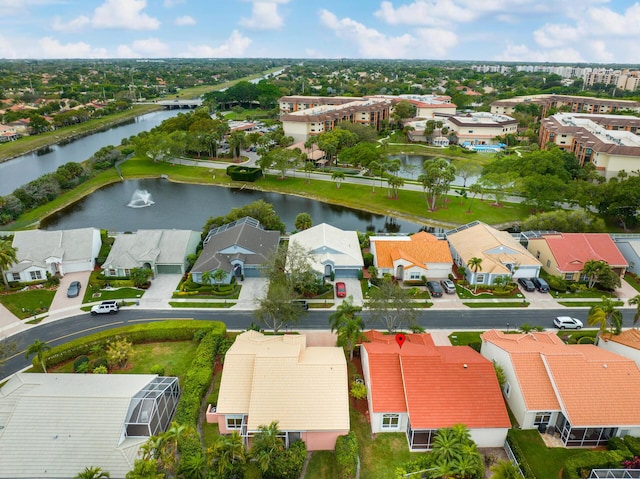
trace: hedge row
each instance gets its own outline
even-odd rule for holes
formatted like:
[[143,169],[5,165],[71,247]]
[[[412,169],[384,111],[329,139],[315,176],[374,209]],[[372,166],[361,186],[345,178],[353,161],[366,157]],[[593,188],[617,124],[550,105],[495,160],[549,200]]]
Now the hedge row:
[[226,170],[227,175],[231,177],[235,181],[246,181],[253,182],[262,177],[263,173],[261,168],[253,167],[247,167],[240,165],[230,165]]
[[537,479],[528,463],[524,454],[518,442],[517,437],[513,434],[513,430],[511,428],[507,434],[507,441],[518,463],[523,474],[525,479]]
[[355,433],[352,431],[346,435],[338,437],[336,442],[335,451],[338,473],[338,477],[341,479],[354,479],[356,476],[358,460],[358,442]]
[[620,449],[615,451],[586,451],[570,458],[565,463],[562,475],[563,479],[581,479],[589,476],[591,469],[620,469],[622,461],[627,459]]
[[[99,332],[87,337],[79,338],[54,348],[44,354],[44,361],[48,367],[77,357],[84,354],[89,354],[92,347],[98,344],[102,345],[107,341],[117,336],[124,338],[133,343],[153,342],[171,340],[191,340],[196,332],[203,329],[210,329],[222,335],[226,332],[226,326],[220,322],[193,320],[195,321],[167,321],[148,323],[122,327]],[[40,366],[35,356],[31,362],[36,368]]]

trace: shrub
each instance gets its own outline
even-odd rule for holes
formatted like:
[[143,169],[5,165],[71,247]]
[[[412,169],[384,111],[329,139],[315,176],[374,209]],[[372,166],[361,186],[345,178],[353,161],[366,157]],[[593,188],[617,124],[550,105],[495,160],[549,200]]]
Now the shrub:
[[98,366],[93,369],[93,374],[108,374],[108,370],[107,366]]
[[550,276],[547,280],[548,283],[550,288],[551,289],[555,291],[561,292],[563,293],[567,291],[567,282],[563,279],[557,276]]
[[630,452],[632,456],[640,456],[640,438],[628,435],[624,437],[624,443]]
[[299,479],[306,457],[306,446],[304,442],[300,440],[296,440],[291,444],[289,448],[276,453],[271,464],[263,477],[266,479]]
[[89,365],[90,361],[88,356],[84,355],[82,355],[77,357],[73,364],[73,368],[74,372],[87,372]]
[[374,263],[374,255],[371,253],[364,253],[363,256],[364,266],[367,267],[372,266]]
[[150,370],[151,374],[155,374],[159,376],[164,376],[165,372],[165,368],[164,366],[159,364],[156,364],[152,366]]
[[476,352],[480,353],[482,343],[478,341],[479,342],[471,342],[467,345],[470,347],[476,351]]
[[363,270],[358,270],[358,280],[362,280],[364,277],[364,275]]
[[570,458],[565,463],[563,473],[563,479],[580,479],[589,475],[592,469],[600,469],[619,468],[623,460],[628,459],[621,454],[621,450],[613,451],[586,451]]
[[237,181],[244,181],[253,182],[262,177],[263,175],[262,169],[255,167],[247,167],[240,165],[231,165],[227,167],[226,174],[231,177],[232,180]]
[[106,359],[104,358],[99,358],[92,362],[92,369],[95,371],[96,368],[104,367],[108,369],[108,363]]
[[356,434],[352,431],[346,435],[340,436],[337,439],[335,447],[335,453],[339,479],[354,479],[356,475],[358,460],[358,443]]

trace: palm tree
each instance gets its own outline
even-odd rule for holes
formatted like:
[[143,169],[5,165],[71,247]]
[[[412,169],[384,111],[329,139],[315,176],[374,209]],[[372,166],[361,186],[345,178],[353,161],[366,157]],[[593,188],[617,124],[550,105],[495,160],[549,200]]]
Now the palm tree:
[[224,270],[220,269],[216,269],[212,274],[211,277],[215,282],[219,284],[220,283],[226,278],[227,274]]
[[338,171],[334,171],[332,174],[331,178],[336,182],[336,188],[339,189],[341,185],[341,183],[344,179],[346,175],[342,172]]
[[482,259],[477,257],[471,257],[467,263],[467,266],[473,271],[474,275],[474,282],[475,286],[474,289],[474,293],[478,292],[477,291],[477,285],[476,276],[478,271],[482,271]]
[[615,302],[610,298],[603,296],[602,299],[602,303],[591,308],[587,321],[588,325],[593,326],[598,326],[601,333],[605,332],[608,326],[612,334],[620,334],[622,327],[622,323],[623,317],[621,312],[615,308]]
[[44,372],[47,373],[46,366],[44,357],[44,353],[50,350],[51,348],[46,342],[42,342],[37,339],[25,350],[25,358],[29,359],[34,354],[41,365]]
[[179,457],[178,443],[181,437],[186,434],[192,432],[187,426],[181,425],[175,422],[172,422],[168,430],[159,435],[158,447],[155,453],[162,469],[170,475],[174,473],[177,468]]
[[469,202],[469,206],[467,212],[467,213],[471,213],[471,208],[473,199],[478,195],[483,193],[483,188],[481,184],[476,182],[469,187],[469,191],[472,195],[472,196]]
[[110,472],[104,471],[99,467],[85,467],[85,469],[76,475],[74,479],[105,479],[110,478]]
[[441,464],[451,463],[454,461],[459,460],[461,456],[460,443],[457,435],[452,428],[443,428],[438,430],[432,443],[432,454],[434,455],[436,463]]
[[640,293],[629,300],[629,305],[636,305],[637,307],[633,320],[633,324],[636,325],[636,324],[640,318]]
[[194,454],[191,454],[182,461],[180,465],[180,469],[185,478],[194,479],[204,479],[207,477],[209,470],[207,456],[202,451],[198,451]]
[[223,435],[218,437],[212,449],[219,477],[233,477],[237,473],[239,469],[246,462],[246,452],[242,437],[235,431],[230,435]]
[[583,276],[584,275],[588,277],[588,288],[593,288],[598,281],[598,279],[604,267],[608,266],[604,261],[600,260],[589,260],[584,263],[583,268],[581,272]]
[[362,332],[365,327],[365,323],[360,316],[356,316],[356,313],[361,311],[363,308],[353,305],[353,296],[349,295],[337,308],[336,312],[329,316],[331,331],[337,331],[337,344],[348,349],[350,356],[350,360],[353,360],[353,352],[358,342],[362,340],[364,336]]
[[211,283],[212,275],[211,271],[203,271],[201,274],[201,283],[204,284],[209,284]]
[[0,240],[0,274],[2,274],[3,280],[5,285],[8,289],[8,283],[6,275],[4,271],[10,266],[15,263],[17,263],[17,249],[13,247],[10,241],[6,240]]
[[399,189],[403,186],[405,182],[403,178],[396,176],[392,176],[387,179],[391,191],[393,195],[389,195],[390,199],[392,196],[394,199],[398,199],[398,195]]
[[258,432],[253,438],[253,442],[250,453],[251,457],[257,462],[258,466],[263,473],[268,470],[277,453],[284,449],[284,444],[282,438],[280,437],[281,433],[278,427],[278,421],[272,421],[269,426],[261,425]]
[[310,181],[310,175],[316,168],[313,162],[314,161],[306,161],[304,167],[304,171],[306,172],[307,176],[307,182],[309,185]]
[[490,467],[490,469],[493,473],[492,479],[519,479],[522,477],[517,467],[510,461],[504,460],[497,463]]
[[380,169],[380,162],[374,160],[369,163],[368,168],[371,173],[372,177],[372,193],[375,193],[375,173],[376,169]]

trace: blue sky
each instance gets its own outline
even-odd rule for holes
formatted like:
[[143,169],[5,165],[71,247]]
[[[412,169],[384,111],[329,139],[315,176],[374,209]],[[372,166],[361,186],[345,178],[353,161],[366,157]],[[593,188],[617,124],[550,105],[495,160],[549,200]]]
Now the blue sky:
[[536,62],[640,63],[640,2],[629,0],[324,0],[315,2],[311,0],[0,0],[0,58],[104,58],[231,57],[356,58],[429,59]]

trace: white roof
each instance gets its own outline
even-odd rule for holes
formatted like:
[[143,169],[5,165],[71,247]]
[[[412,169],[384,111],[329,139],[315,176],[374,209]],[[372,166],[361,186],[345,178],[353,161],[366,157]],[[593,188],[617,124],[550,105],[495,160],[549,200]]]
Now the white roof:
[[200,233],[190,230],[140,230],[132,234],[118,234],[107,258],[104,263],[104,267],[129,268],[139,267],[145,262],[160,264],[180,264],[184,263],[189,245],[194,242],[193,237],[199,238]]
[[297,244],[305,251],[310,252],[312,267],[316,271],[324,275],[324,264],[331,263],[337,268],[362,268],[364,265],[357,233],[353,231],[345,231],[325,223],[323,223],[289,236],[290,245]]
[[348,383],[346,360],[342,349],[337,347],[306,347],[306,335],[266,336],[255,331],[248,331],[238,336],[226,354],[217,407],[217,414],[237,414],[248,415],[247,424],[248,431],[256,431],[259,426],[278,421],[280,431],[349,431]]
[[95,466],[111,473],[112,478],[124,477],[132,468],[140,447],[147,438],[124,438],[124,427],[131,398],[154,379],[156,375],[33,374],[19,373],[0,389],[0,478],[71,478],[88,466]]
[[41,268],[47,268],[46,260],[50,258],[56,258],[65,263],[92,260],[94,255],[93,250],[93,243],[94,234],[99,234],[98,230],[93,228],[51,231],[43,230],[15,231],[12,244],[16,251],[18,263],[8,270],[11,271],[21,271],[32,266],[37,266]]

